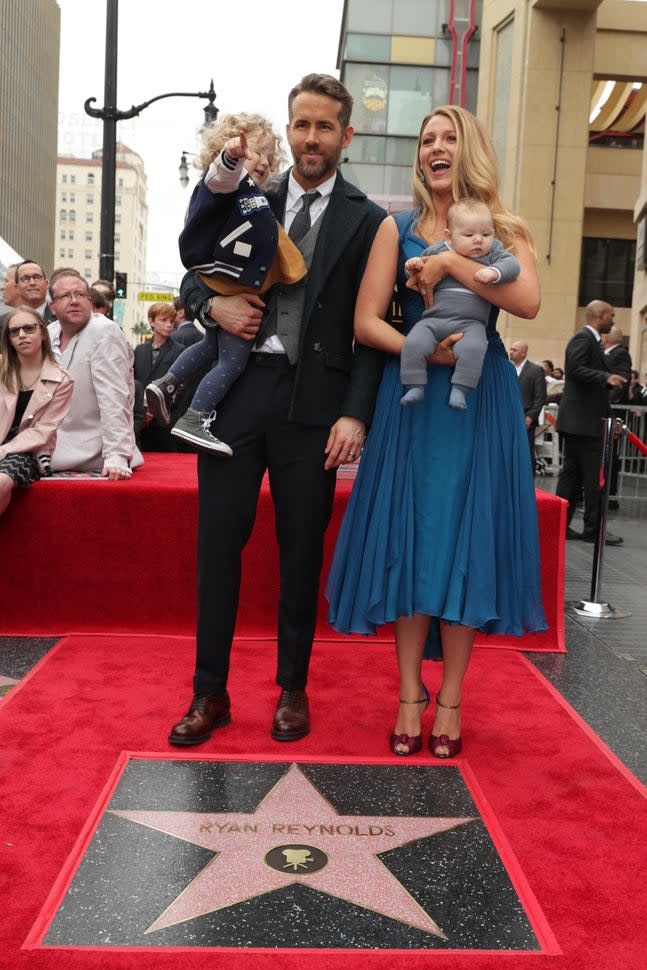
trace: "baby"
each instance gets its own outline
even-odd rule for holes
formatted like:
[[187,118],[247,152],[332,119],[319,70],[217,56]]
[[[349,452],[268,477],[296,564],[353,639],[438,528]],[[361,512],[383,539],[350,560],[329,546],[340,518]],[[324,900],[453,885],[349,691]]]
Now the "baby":
[[[464,337],[452,347],[457,361],[452,377],[449,405],[456,410],[467,410],[466,393],[478,384],[487,347],[486,327],[491,307],[487,301],[473,293],[452,276],[445,276],[434,289],[434,305],[425,311],[406,337],[401,356],[401,380],[406,390],[400,404],[407,405],[423,400],[427,375],[427,358],[433,354],[439,341],[454,333],[463,333]],[[519,275],[520,267],[517,258],[507,251],[495,237],[492,216],[486,204],[475,199],[466,198],[457,201],[448,209],[446,239],[427,248],[420,256],[408,259],[404,267],[408,277],[419,273],[426,258],[449,249],[485,265],[474,273],[474,279],[483,284],[510,282]]]

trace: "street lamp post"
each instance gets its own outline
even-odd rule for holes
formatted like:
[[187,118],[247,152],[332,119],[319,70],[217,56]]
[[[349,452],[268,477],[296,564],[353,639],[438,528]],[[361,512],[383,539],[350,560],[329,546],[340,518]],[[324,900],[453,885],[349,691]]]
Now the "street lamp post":
[[216,95],[212,79],[208,92],[172,92],[159,95],[123,111],[116,107],[117,88],[118,0],[107,0],[104,103],[104,108],[92,107],[97,98],[88,98],[83,105],[87,115],[103,120],[101,217],[99,265],[99,276],[112,282],[114,277],[114,237],[116,156],[116,123],[136,116],[154,102],[171,97],[187,97],[207,99],[208,103],[204,108],[205,126],[217,119],[218,109],[215,104]]

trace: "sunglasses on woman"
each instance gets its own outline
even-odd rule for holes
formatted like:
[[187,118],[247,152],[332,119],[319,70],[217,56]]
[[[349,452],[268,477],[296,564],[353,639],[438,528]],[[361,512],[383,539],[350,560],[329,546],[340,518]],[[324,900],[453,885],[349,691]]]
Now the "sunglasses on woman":
[[40,325],[37,323],[30,323],[15,327],[8,327],[8,333],[10,338],[16,338],[22,331],[27,335],[32,335],[39,329]]

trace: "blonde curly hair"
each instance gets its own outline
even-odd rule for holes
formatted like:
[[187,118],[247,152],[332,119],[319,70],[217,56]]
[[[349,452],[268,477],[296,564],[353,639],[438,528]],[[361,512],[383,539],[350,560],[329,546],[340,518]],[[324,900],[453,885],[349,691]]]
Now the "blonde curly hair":
[[274,131],[270,122],[264,117],[258,114],[241,113],[229,114],[213,122],[202,134],[202,149],[194,164],[200,171],[204,171],[219,154],[227,141],[238,136],[242,132],[246,135],[266,140],[272,138],[275,142],[275,148],[270,167],[270,177],[275,176],[285,165],[287,160],[282,148],[280,136]]
[[455,162],[452,168],[452,192],[454,200],[473,198],[485,203],[492,213],[495,233],[506,249],[514,249],[515,236],[523,237],[533,249],[532,239],[526,223],[506,207],[499,193],[497,158],[491,141],[481,122],[470,112],[456,105],[444,105],[436,108],[422,120],[413,167],[412,184],[412,193],[415,206],[420,210],[420,221],[429,220],[431,227],[435,226],[436,217],[432,194],[425,182],[419,164],[419,156],[423,132],[431,118],[440,115],[448,119],[454,126],[457,138]]

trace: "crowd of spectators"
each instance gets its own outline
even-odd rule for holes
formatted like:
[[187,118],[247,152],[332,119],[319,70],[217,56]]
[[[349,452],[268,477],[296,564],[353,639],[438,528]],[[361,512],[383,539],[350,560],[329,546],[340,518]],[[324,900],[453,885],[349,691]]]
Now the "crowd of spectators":
[[[44,474],[86,473],[114,480],[128,480],[143,460],[142,451],[172,451],[185,450],[170,436],[168,428],[157,427],[145,409],[143,389],[150,380],[164,371],[189,343],[201,339],[202,332],[189,317],[180,300],[152,304],[147,315],[152,334],[134,352],[119,326],[112,319],[115,291],[110,281],[98,279],[90,286],[75,267],[61,266],[48,275],[36,261],[27,259],[6,268],[0,311],[0,396],[2,411],[0,446],[0,491],[9,497],[14,487],[25,488]],[[182,415],[192,392],[179,392],[173,411],[173,422]],[[2,512],[9,501],[2,501]]]

